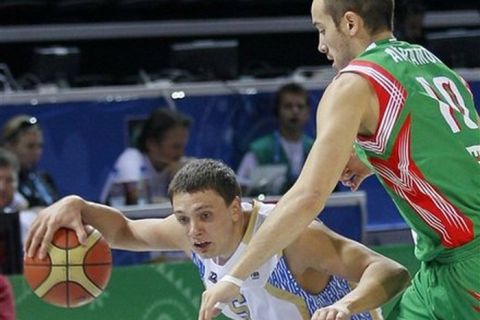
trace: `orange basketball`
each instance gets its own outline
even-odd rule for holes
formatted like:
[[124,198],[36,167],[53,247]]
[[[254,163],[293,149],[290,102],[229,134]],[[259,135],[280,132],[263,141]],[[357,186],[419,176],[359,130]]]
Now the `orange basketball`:
[[24,275],[35,294],[45,301],[57,306],[69,308],[78,307],[89,303],[101,294],[109,281],[112,267],[112,258],[110,248],[98,230],[87,228],[88,236],[86,244],[82,246],[73,230],[64,228],[60,229],[55,233],[52,243],[49,248],[47,257],[43,259],[24,257]]

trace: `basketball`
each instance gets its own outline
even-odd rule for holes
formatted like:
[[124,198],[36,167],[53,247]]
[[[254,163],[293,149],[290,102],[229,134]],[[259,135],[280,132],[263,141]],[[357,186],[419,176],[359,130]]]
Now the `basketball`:
[[57,306],[68,308],[78,307],[87,304],[99,296],[105,288],[109,280],[112,267],[112,258],[110,248],[98,230],[87,227],[88,238],[85,245],[80,244],[75,232],[71,229],[61,228],[55,233],[46,258],[41,260],[36,257],[30,258],[26,256],[24,260],[24,276],[36,295],[44,301]]

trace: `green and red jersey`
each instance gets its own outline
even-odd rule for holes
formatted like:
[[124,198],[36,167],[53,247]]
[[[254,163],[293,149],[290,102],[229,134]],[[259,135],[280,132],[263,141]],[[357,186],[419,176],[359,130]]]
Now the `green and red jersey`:
[[430,261],[444,251],[459,247],[478,237],[480,229],[480,131],[472,94],[464,80],[423,47],[391,39],[385,39],[371,45],[339,73],[350,72],[357,73],[368,79],[375,91],[380,105],[380,114],[376,132],[371,136],[357,136],[357,143],[363,149],[381,182],[391,196],[405,219],[417,234],[416,256],[423,261]]

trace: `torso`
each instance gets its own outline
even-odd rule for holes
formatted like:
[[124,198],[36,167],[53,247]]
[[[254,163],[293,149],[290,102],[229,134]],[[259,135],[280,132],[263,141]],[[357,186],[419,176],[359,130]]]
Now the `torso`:
[[473,240],[480,227],[480,198],[477,193],[480,188],[480,132],[472,95],[464,81],[424,48],[392,39],[378,42],[370,47],[340,73],[353,72],[361,75],[369,81],[375,91],[379,106],[379,115],[375,133],[370,136],[358,136],[358,144],[364,149],[380,180],[390,194],[406,220],[418,235],[416,254],[419,259],[428,261],[445,251],[459,247]]

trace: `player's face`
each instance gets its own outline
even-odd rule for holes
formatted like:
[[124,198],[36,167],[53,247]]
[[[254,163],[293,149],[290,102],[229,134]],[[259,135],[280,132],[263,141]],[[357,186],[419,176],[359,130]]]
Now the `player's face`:
[[21,168],[29,170],[35,167],[39,162],[43,152],[43,136],[42,131],[37,128],[32,127],[19,134],[18,140],[14,143],[10,144],[10,148],[12,152],[16,155],[20,164]]
[[189,136],[189,132],[188,128],[181,126],[176,126],[165,132],[162,140],[153,142],[148,145],[148,156],[154,167],[160,170],[170,164],[180,161],[184,155]]
[[192,250],[204,258],[211,258],[218,257],[225,260],[229,258],[238,245],[239,239],[234,236],[238,233],[238,225],[242,214],[239,200],[234,200],[231,205],[227,206],[222,197],[212,190],[207,190],[191,193],[182,193],[174,195],[172,201],[174,212],[178,222],[184,227],[185,234],[189,238]]
[[324,5],[324,0],[314,0],[312,4],[311,12],[313,24],[319,33],[319,41],[318,50],[322,53],[326,55],[329,60],[333,61],[332,66],[335,70],[340,70],[348,65],[348,64],[355,56],[351,47],[351,43],[348,37],[346,28],[348,28],[347,24],[342,22],[337,27],[332,17],[325,12]]
[[2,209],[9,205],[12,202],[16,188],[17,181],[16,176],[14,169],[9,167],[1,167],[0,170],[0,209]]
[[310,108],[308,104],[307,99],[303,94],[294,93],[290,92],[285,92],[282,96],[279,102],[279,107],[278,111],[280,123],[282,127],[290,131],[303,131],[305,125],[308,120]]

